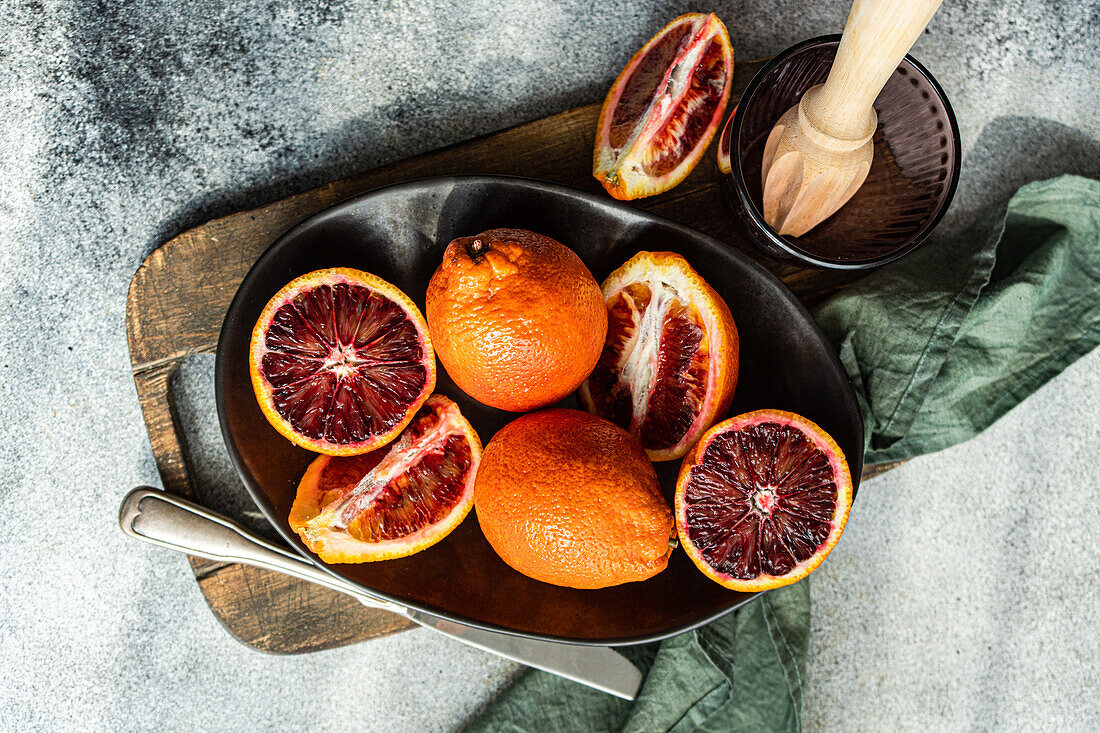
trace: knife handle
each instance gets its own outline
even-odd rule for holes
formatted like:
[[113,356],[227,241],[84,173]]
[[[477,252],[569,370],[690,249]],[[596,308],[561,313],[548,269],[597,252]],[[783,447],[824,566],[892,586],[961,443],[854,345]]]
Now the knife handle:
[[629,660],[608,647],[581,647],[509,635],[466,626],[369,595],[354,586],[324,572],[305,560],[254,535],[233,521],[188,501],[149,487],[137,487],[126,496],[120,508],[119,523],[124,533],[142,541],[181,552],[217,561],[245,563],[290,575],[352,596],[365,605],[399,614],[421,625],[476,648],[561,676],[628,700],[634,700],[643,678],[641,673]]
[[407,609],[394,603],[372,597],[328,574],[296,555],[256,536],[235,522],[191,502],[149,487],[138,487],[130,492],[123,501],[120,509],[119,522],[124,533],[139,540],[188,554],[217,561],[245,563],[285,574],[354,596],[368,606],[404,615]]

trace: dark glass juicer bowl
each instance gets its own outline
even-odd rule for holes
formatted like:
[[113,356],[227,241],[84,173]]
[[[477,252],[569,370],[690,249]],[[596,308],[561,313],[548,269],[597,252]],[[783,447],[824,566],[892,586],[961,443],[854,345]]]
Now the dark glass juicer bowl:
[[734,207],[749,239],[772,257],[817,267],[837,269],[867,269],[893,261],[916,249],[926,239],[947,210],[956,189],[961,156],[957,121],[943,90],[928,71],[911,56],[905,57],[874,103],[879,124],[873,139],[874,157],[867,179],[854,196],[834,215],[799,238],[781,236],[763,220],[761,166],[765,141],[778,119],[813,86],[824,83],[840,42],[840,34],[814,38],[793,46],[768,62],[750,82],[723,133],[731,159],[730,185]]

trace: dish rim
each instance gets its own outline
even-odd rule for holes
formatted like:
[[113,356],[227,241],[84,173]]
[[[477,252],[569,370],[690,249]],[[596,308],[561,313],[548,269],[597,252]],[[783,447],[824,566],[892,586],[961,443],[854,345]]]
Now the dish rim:
[[[659,632],[627,637],[580,638],[531,632],[476,620],[430,604],[414,603],[367,586],[339,572],[310,553],[297,535],[284,527],[284,521],[275,513],[273,503],[247,470],[228,423],[225,386],[230,380],[227,363],[223,357],[228,331],[226,324],[240,306],[250,280],[264,263],[279,249],[319,219],[334,216],[366,199],[407,189],[414,190],[430,185],[493,183],[511,185],[575,199],[604,208],[619,209],[635,217],[673,229],[737,260],[750,271],[777,286],[811,326],[811,332],[828,355],[828,363],[846,387],[843,399],[856,419],[859,446],[864,442],[863,417],[855,392],[834,348],[804,305],[782,281],[758,262],[735,248],[709,235],[659,215],[560,184],[524,177],[488,174],[424,177],[384,186],[347,197],[299,221],[274,240],[256,260],[242,279],[227,309],[218,338],[214,373],[216,409],[222,438],[234,468],[250,497],[267,521],[293,550],[325,572],[364,592],[395,604],[473,628],[525,638],[583,646],[627,646],[658,641],[704,626],[740,608],[761,593],[746,594],[726,607],[682,625]],[[858,490],[863,468],[863,454],[855,459],[860,471],[852,471],[853,499]],[[850,470],[854,461],[848,459]]]

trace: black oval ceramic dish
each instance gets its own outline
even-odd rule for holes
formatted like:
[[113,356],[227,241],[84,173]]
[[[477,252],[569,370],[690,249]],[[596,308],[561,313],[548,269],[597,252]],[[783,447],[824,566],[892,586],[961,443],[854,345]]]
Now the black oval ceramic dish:
[[958,126],[948,98],[931,74],[911,56],[905,56],[874,104],[880,122],[874,137],[874,159],[867,179],[850,201],[831,217],[801,237],[782,237],[763,220],[761,170],[764,145],[777,120],[813,86],[825,82],[839,43],[840,34],[813,38],[787,49],[767,63],[750,82],[724,132],[724,147],[730,151],[732,173],[727,178],[740,222],[751,241],[772,256],[823,268],[864,269],[894,261],[920,246],[945,214],[956,190],[961,158]]
[[[314,455],[289,443],[270,427],[256,403],[248,371],[248,349],[252,328],[267,300],[292,278],[322,267],[346,266],[367,270],[399,286],[422,308],[427,284],[451,239],[497,227],[522,227],[553,237],[574,249],[599,280],[640,249],[679,251],[728,302],[739,329],[741,342],[741,374],[731,414],[764,407],[779,408],[805,414],[833,435],[846,454],[857,483],[862,469],[862,423],[854,394],[832,349],[805,309],[781,282],[749,258],[715,240],[660,217],[556,185],[515,178],[472,176],[429,179],[384,188],[347,200],[298,224],[273,244],[248,272],[227,312],[217,350],[216,397],[223,436],[232,459],[254,501],[290,545],[328,571],[383,597],[465,624],[534,637],[586,644],[628,644],[658,639],[699,626],[745,603],[753,596],[726,590],[704,577],[680,549],[674,552],[669,568],[651,580],[600,590],[574,590],[528,579],[503,563],[485,541],[473,513],[446,540],[412,557],[368,564],[326,566],[307,550],[286,522],[298,481]],[[437,390],[456,400],[485,443],[516,415],[481,406],[458,390],[440,367]],[[671,500],[679,461],[656,464],[663,489]],[[560,404],[579,408],[579,401],[572,396]]]

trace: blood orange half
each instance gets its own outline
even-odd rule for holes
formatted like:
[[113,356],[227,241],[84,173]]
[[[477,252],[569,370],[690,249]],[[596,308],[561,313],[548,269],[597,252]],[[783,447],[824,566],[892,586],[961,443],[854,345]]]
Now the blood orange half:
[[752,592],[783,586],[800,580],[817,568],[837,543],[845,527],[852,500],[852,480],[844,454],[834,440],[816,424],[796,414],[775,410],[762,410],[737,416],[710,428],[683,463],[677,483],[675,510],[679,539],[692,560],[708,577],[733,590]]
[[716,132],[729,98],[733,75],[733,52],[725,25],[713,14],[690,13],[674,19],[633,56],[611,87],[600,113],[594,151],[593,175],[615,199],[628,200],[662,193],[680,183],[696,165]]
[[696,272],[681,255],[667,252],[640,252],[607,278],[601,287],[608,311],[607,337],[599,361],[579,392],[584,408],[625,428],[640,442],[652,461],[681,458],[709,426],[726,413],[735,389],[739,365],[737,329],[726,303]]
[[435,387],[435,357],[425,320],[411,300],[395,286],[371,274],[346,267],[314,271],[290,282],[269,301],[254,327],[250,347],[249,367],[255,393],[264,416],[284,437],[309,450],[330,455],[356,455],[378,448],[393,439],[407,424]]
[[473,505],[474,482],[483,447],[477,435],[454,402],[439,394],[430,396],[398,438],[387,447],[362,455],[345,457],[319,456],[308,468],[299,485],[288,522],[312,551],[327,563],[359,563],[403,557],[423,550],[439,542],[461,523]]

